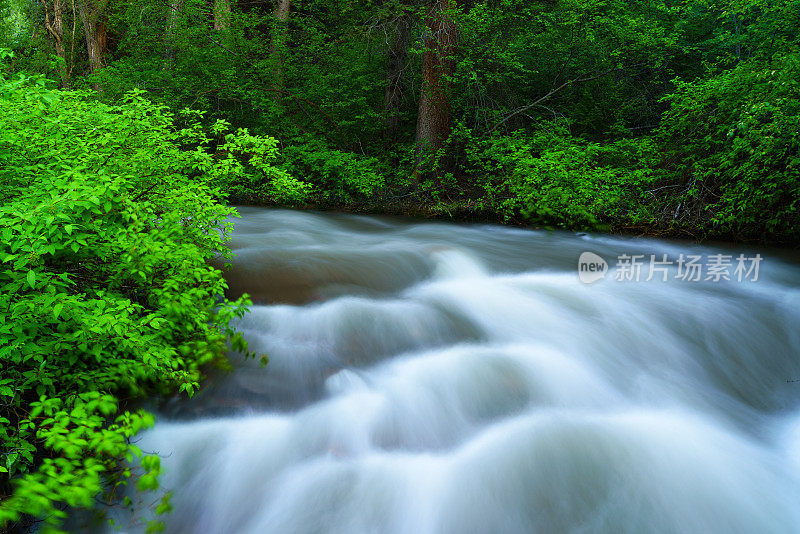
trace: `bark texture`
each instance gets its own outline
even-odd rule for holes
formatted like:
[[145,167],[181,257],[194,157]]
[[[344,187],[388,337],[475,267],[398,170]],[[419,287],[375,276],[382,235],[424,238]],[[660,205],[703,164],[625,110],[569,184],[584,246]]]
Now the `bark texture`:
[[274,18],[274,27],[270,42],[270,55],[273,72],[273,87],[277,92],[278,98],[284,86],[284,51],[287,44],[288,36],[288,23],[291,11],[291,0],[278,0],[276,6],[273,16]]
[[[103,61],[107,42],[106,11],[108,0],[84,0],[81,4],[81,16],[83,23],[84,33],[91,72],[94,74],[103,67]],[[94,84],[96,90],[100,90],[99,84]]]
[[63,20],[64,6],[62,0],[53,0],[51,7],[45,0],[41,1],[45,11],[45,28],[52,39],[57,56],[61,59],[59,69],[62,87],[66,89],[70,89],[70,78],[69,69],[67,63],[66,49],[64,39]]
[[174,67],[174,63],[176,51],[176,47],[175,43],[179,18],[183,12],[184,8],[184,4],[183,0],[170,0],[168,4],[167,20],[165,36],[164,63],[165,70],[172,70]]
[[227,31],[230,29],[231,13],[231,0],[214,0],[213,16],[214,30],[219,31]]
[[417,169],[415,175],[419,175],[419,167],[423,165],[443,147],[450,133],[451,127],[451,105],[452,79],[455,69],[455,54],[457,42],[457,28],[451,14],[456,5],[456,0],[433,0],[426,19],[422,73],[422,89],[420,97],[416,136],[417,151],[416,155]]

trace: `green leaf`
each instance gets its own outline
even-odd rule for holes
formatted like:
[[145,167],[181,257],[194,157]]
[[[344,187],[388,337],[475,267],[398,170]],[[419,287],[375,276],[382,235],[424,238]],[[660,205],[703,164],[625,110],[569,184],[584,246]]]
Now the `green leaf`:
[[36,275],[35,271],[31,270],[27,273],[27,281],[31,288],[35,288],[36,280]]
[[53,307],[53,314],[55,319],[58,319],[63,308],[63,303],[59,302]]

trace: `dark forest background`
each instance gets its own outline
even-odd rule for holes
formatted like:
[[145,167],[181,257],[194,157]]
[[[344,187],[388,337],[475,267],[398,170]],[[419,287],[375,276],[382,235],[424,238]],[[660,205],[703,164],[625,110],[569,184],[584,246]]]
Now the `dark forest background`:
[[[60,88],[87,90],[103,102],[116,103],[132,90],[144,91],[147,100],[168,106],[180,119],[183,109],[201,113],[203,123],[276,139],[275,165],[294,180],[278,192],[268,175],[230,176],[225,188],[237,202],[486,217],[558,227],[780,242],[796,242],[799,150],[798,50],[800,3],[790,0],[697,0],[656,2],[604,0],[429,0],[425,1],[247,0],[14,0],[5,9],[2,47],[14,51],[6,70],[42,73]],[[224,132],[214,141],[224,145]]]

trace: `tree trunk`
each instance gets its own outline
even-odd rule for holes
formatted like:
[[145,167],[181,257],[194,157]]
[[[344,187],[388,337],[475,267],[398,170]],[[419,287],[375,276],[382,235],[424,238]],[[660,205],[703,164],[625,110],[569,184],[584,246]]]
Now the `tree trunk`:
[[214,0],[213,17],[214,15],[214,30],[219,31],[226,31],[230,30],[231,12],[231,5],[230,0]]
[[285,48],[288,40],[288,22],[291,10],[291,0],[278,0],[276,6],[274,13],[274,28],[270,43],[270,56],[273,70],[274,88],[279,99],[284,86],[284,76],[283,69]]
[[404,97],[404,80],[411,35],[412,24],[409,16],[404,16],[399,19],[392,45],[388,51],[387,82],[384,98],[384,140],[390,145],[397,141],[400,123],[399,113]]
[[91,72],[94,74],[103,66],[103,59],[104,25],[99,22],[93,22],[84,17],[84,29]]
[[276,19],[280,22],[286,24],[288,20],[290,14],[291,8],[291,0],[278,0],[274,14]]
[[175,43],[177,32],[178,21],[184,9],[184,4],[183,0],[170,0],[168,4],[167,22],[165,39],[164,66],[164,70],[173,70],[176,50],[175,49]]
[[[81,5],[81,16],[83,21],[84,31],[91,73],[95,74],[103,67],[103,57],[106,47],[106,42],[107,30],[105,22],[105,10],[109,0],[84,0]],[[99,84],[94,83],[95,90],[101,91]]]
[[67,63],[66,51],[63,32],[63,5],[61,0],[53,0],[52,9],[52,20],[50,15],[49,6],[44,0],[42,0],[42,4],[45,10],[45,26],[49,34],[52,38],[57,56],[60,60],[59,69],[62,89],[70,89],[70,70]]
[[422,89],[420,97],[416,136],[416,163],[415,176],[419,177],[420,167],[430,162],[444,145],[449,136],[451,127],[451,103],[452,79],[455,69],[454,53],[456,49],[457,29],[452,17],[452,11],[455,7],[457,0],[434,0],[427,16],[422,69]]

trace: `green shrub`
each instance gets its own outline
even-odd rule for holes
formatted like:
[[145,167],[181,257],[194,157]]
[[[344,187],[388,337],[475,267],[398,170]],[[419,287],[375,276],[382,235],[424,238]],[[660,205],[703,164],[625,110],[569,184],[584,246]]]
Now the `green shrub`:
[[283,149],[284,167],[291,175],[304,177],[304,179],[314,184],[321,202],[346,203],[368,200],[386,188],[385,174],[378,159],[330,148],[321,140],[299,140]]
[[648,139],[626,140],[603,144],[594,143],[569,136],[567,132],[555,125],[547,129],[542,129],[528,135],[518,133],[512,136],[497,137],[481,142],[468,154],[474,171],[489,177],[484,183],[486,202],[508,217],[519,215],[536,224],[573,229],[603,229],[612,224],[620,225],[649,223],[653,218],[646,205],[645,190],[656,179],[657,173],[649,168],[647,162],[652,160],[654,152],[652,144]]
[[[154,419],[145,412],[127,409],[130,398],[197,390],[204,366],[223,362],[230,342],[244,350],[244,341],[227,326],[231,319],[244,313],[246,299],[231,303],[221,298],[227,286],[220,271],[209,265],[209,260],[230,255],[226,245],[233,210],[219,203],[221,192],[212,185],[225,165],[204,149],[202,133],[196,127],[175,130],[173,118],[165,108],[153,105],[138,94],[127,95],[124,105],[111,106],[87,99],[84,94],[49,90],[41,80],[22,78],[0,82],[0,275],[0,528],[39,518],[56,527],[64,516],[66,506],[92,508],[98,495],[110,503],[118,485],[138,477],[138,487],[145,490],[157,487],[158,459],[141,460],[144,473],[133,474],[125,461],[142,454],[129,439]],[[195,149],[186,151],[181,143],[190,143]]]
[[216,164],[213,168],[212,174],[217,184],[237,201],[274,203],[284,205],[301,205],[307,201],[313,190],[313,185],[293,178],[289,173],[271,164],[278,157],[278,142],[275,138],[255,136],[249,133],[247,129],[240,129],[233,133],[227,133],[231,125],[223,120],[218,120],[212,128],[215,133],[223,136],[216,155]]
[[796,241],[795,233],[800,226],[800,109],[800,53],[775,56],[767,60],[753,60],[739,64],[736,68],[692,82],[678,82],[676,91],[666,99],[671,106],[664,118],[661,133],[665,145],[669,147],[668,161],[687,198],[697,208],[695,217],[708,222],[715,233],[730,234],[741,238]]

